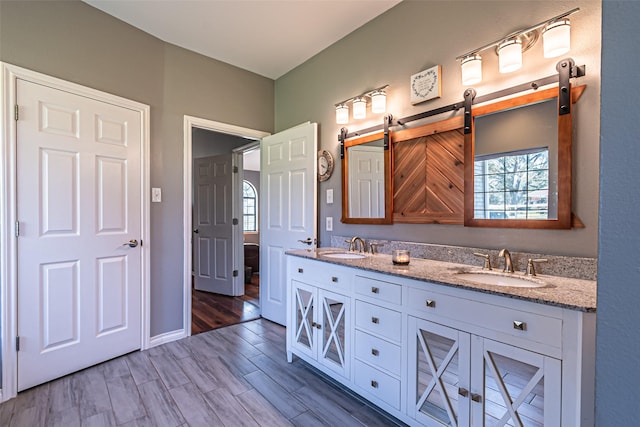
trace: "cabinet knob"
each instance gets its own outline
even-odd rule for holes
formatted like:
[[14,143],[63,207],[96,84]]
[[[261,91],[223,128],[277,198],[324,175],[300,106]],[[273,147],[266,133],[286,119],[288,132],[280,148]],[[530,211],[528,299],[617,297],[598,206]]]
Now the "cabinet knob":
[[303,268],[298,268],[298,273],[303,273]]
[[475,402],[482,402],[482,396],[478,394],[474,393],[471,393],[471,400]]
[[433,300],[426,300],[425,305],[430,308],[435,308],[436,304],[437,303]]
[[334,276],[331,277],[332,282],[338,282],[338,277]]
[[371,287],[371,292],[375,294],[378,294],[379,292],[379,288],[377,287]]
[[517,330],[525,331],[526,329],[526,322],[518,321],[513,321],[513,328]]
[[467,389],[463,388],[458,388],[458,394],[463,397],[467,397],[469,393]]
[[371,320],[372,323],[377,324],[379,323],[379,318],[375,317],[372,317]]
[[321,325],[315,322],[312,322],[311,324],[312,328],[314,327],[318,329],[321,329]]
[[378,388],[378,382],[374,380],[371,380],[371,387],[376,388]]
[[371,353],[373,356],[377,356],[379,355],[379,351],[376,349],[371,349]]

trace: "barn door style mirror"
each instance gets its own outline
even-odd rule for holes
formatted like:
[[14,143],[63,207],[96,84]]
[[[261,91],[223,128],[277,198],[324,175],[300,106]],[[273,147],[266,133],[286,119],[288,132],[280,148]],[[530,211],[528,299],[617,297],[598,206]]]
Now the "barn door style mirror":
[[[569,229],[572,225],[571,199],[572,191],[572,108],[564,113],[558,99],[559,89],[554,87],[487,104],[473,107],[471,115],[470,132],[465,135],[465,195],[464,226],[487,227]],[[575,103],[584,90],[585,85],[571,89],[571,103]]]
[[385,145],[383,131],[344,141],[344,152],[342,162],[342,198],[342,223],[379,224],[389,224],[392,220],[391,208],[392,204],[391,187],[391,152],[388,144]]

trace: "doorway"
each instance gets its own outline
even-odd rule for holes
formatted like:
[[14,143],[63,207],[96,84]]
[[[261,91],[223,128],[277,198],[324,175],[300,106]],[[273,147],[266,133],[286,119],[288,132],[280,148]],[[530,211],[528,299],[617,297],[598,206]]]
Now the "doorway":
[[[185,327],[190,335],[254,319],[260,317],[259,294],[259,240],[258,219],[260,207],[257,197],[259,190],[260,140],[266,133],[185,116],[185,172],[190,178],[185,184],[185,196],[191,199],[184,206],[189,208],[184,217],[191,223],[184,229],[191,232],[185,240],[185,251],[190,256],[185,261],[186,279],[191,286],[185,286]],[[245,197],[245,187],[255,190],[255,194],[249,194]],[[223,178],[230,171],[229,180]]]

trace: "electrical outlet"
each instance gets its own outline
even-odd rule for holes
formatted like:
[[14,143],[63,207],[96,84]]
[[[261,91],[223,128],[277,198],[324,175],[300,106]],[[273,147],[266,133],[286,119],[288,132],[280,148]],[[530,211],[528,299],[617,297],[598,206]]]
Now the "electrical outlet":
[[152,188],[152,202],[156,202],[157,203],[161,202],[161,188]]
[[326,192],[326,203],[329,204],[333,204],[333,189],[327,189]]
[[333,217],[326,217],[326,231],[333,231]]

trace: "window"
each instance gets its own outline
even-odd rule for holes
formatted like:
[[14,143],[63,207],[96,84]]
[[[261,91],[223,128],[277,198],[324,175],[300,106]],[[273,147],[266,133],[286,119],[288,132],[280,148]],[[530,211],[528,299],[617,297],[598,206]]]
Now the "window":
[[549,219],[549,152],[548,147],[545,147],[498,154],[500,155],[477,156],[474,165],[474,214],[476,218],[491,219]]
[[257,193],[255,188],[249,181],[243,180],[243,232],[257,232]]

